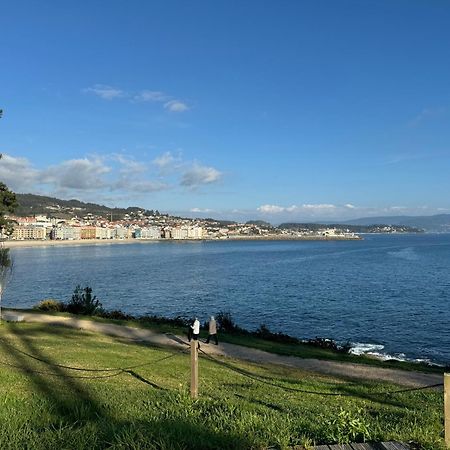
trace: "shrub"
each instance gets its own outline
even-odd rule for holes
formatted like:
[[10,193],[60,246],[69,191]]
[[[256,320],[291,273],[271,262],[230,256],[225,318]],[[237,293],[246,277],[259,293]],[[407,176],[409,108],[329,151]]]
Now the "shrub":
[[98,309],[95,314],[97,316],[108,319],[119,320],[135,320],[136,318],[132,315],[127,314],[120,310],[113,310],[109,311],[105,310],[102,308],[98,308]]
[[32,308],[42,311],[51,312],[61,312],[65,311],[65,307],[64,303],[54,299],[44,299]]
[[231,332],[235,332],[239,330],[239,328],[234,321],[230,312],[226,312],[222,311],[216,314],[216,321],[218,326],[218,330],[221,331]]
[[357,442],[369,440],[371,438],[370,427],[364,416],[363,412],[360,408],[355,412],[348,411],[341,408],[338,414],[332,419],[328,419],[324,421],[325,428],[330,440],[340,443]]
[[154,315],[143,315],[145,316],[140,316],[138,320],[143,323],[157,324],[177,326],[182,327],[187,327],[193,322],[181,316],[178,316],[174,318],[170,318],[162,317]]
[[275,333],[271,332],[265,324],[261,324],[259,328],[254,332],[252,334],[260,338],[276,342],[290,344],[298,344],[300,341],[296,338],[280,332]]
[[67,305],[67,311],[74,314],[91,315],[95,313],[102,306],[96,296],[92,296],[92,289],[87,285],[83,290],[80,285],[77,285],[72,296],[71,301]]

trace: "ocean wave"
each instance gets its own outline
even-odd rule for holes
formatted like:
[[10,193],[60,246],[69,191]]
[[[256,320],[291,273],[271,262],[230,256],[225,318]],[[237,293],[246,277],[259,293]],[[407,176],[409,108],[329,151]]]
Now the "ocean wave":
[[359,356],[365,354],[379,354],[379,351],[384,349],[384,345],[379,344],[361,343],[351,343],[352,347],[350,350],[350,353]]
[[390,354],[382,351],[386,348],[382,344],[360,343],[351,343],[351,348],[349,353],[357,356],[364,355],[370,356],[379,359],[383,361],[392,360],[403,362],[408,362],[421,363],[430,365],[435,366],[443,366],[435,362],[428,358],[409,358],[403,353]]

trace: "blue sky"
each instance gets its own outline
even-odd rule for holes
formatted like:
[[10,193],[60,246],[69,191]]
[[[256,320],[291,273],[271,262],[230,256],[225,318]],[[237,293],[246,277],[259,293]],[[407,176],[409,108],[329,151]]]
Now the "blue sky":
[[5,111],[0,123],[0,178],[18,192],[31,192],[122,206],[137,205],[180,214],[244,219],[261,217],[274,223],[289,220],[329,220],[372,215],[428,214],[450,212],[450,5],[448,1],[381,0],[303,1],[89,1],[19,1],[4,3],[0,17],[0,107]]

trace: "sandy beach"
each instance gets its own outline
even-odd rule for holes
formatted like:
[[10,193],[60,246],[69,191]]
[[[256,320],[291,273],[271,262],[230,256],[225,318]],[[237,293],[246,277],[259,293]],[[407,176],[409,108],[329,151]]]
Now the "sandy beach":
[[126,239],[105,240],[97,239],[84,239],[82,240],[38,240],[4,241],[3,244],[6,247],[10,248],[33,247],[56,246],[72,246],[87,245],[124,244],[137,243],[160,242],[157,240],[152,241],[148,240]]
[[290,240],[313,241],[350,240],[358,240],[358,237],[348,238],[350,237],[329,236],[325,237],[321,236],[306,236],[300,237],[296,236],[276,235],[271,236],[235,236],[224,239],[139,239],[130,238],[128,239],[92,239],[70,240],[10,240],[2,242],[4,246],[10,248],[34,247],[55,246],[68,246],[91,245],[104,245],[127,244],[142,244],[166,242],[174,242],[178,243],[212,241],[234,241],[238,240],[242,241],[246,240],[250,241],[261,240],[278,240],[283,241]]

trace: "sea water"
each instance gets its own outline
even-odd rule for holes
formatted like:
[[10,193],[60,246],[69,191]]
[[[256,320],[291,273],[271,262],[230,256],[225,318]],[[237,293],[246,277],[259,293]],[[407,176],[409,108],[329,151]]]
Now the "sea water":
[[166,242],[13,248],[14,270],[12,279],[5,291],[3,305],[11,307],[30,307],[46,297],[68,302],[76,285],[91,286],[106,309],[119,309],[135,315],[152,314],[172,317],[180,315],[187,317],[197,316],[203,321],[219,311],[229,311],[239,325],[253,330],[263,323],[272,331],[279,331],[301,338],[327,337],[342,342],[351,341],[354,353],[372,353],[382,357],[395,357],[399,359],[419,359],[446,364],[450,364],[450,234],[428,234],[398,235],[365,235],[362,241],[225,241]]

